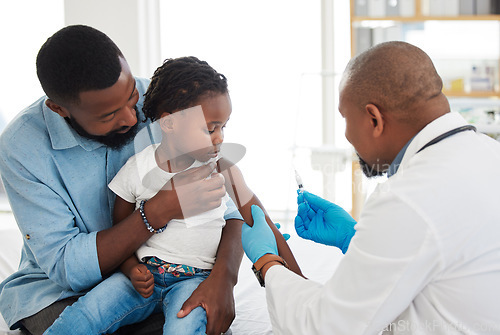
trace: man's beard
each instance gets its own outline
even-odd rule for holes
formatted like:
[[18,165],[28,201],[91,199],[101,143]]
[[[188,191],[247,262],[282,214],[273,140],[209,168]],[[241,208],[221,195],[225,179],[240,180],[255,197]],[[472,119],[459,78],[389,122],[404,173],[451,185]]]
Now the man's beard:
[[[138,131],[138,125],[139,121],[133,126],[125,133],[117,133],[127,128],[128,127],[123,127],[117,130],[111,132],[106,135],[93,135],[84,130],[84,128],[73,119],[65,116],[65,119],[70,126],[81,136],[89,139],[94,140],[107,146],[113,149],[120,149],[130,142],[134,138]],[[139,120],[139,114],[136,106],[135,108],[137,120]]]
[[385,174],[385,171],[375,169],[376,165],[371,165],[371,166],[365,161],[357,154],[359,161],[360,166],[362,171],[365,175],[365,176],[369,178],[381,176]]

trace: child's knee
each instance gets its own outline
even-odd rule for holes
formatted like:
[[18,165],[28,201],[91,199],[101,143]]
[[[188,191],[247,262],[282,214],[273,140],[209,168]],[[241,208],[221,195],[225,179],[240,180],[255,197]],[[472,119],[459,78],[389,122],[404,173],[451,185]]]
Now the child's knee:
[[194,334],[205,334],[207,321],[206,312],[203,307],[197,307],[191,311],[188,315],[183,318],[178,318],[175,310],[170,310],[165,317],[164,334],[174,334],[179,335],[183,334],[187,335]]
[[173,290],[177,291],[177,294],[187,294],[191,295],[191,293],[195,291],[198,287],[206,278],[201,276],[196,276],[189,279],[176,283],[172,289]]

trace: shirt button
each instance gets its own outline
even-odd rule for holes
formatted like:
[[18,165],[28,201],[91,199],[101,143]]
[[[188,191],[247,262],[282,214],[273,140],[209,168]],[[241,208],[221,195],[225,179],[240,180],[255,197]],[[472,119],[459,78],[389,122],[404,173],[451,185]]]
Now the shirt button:
[[29,234],[26,234],[25,236],[27,240],[31,240],[29,239],[31,238]]

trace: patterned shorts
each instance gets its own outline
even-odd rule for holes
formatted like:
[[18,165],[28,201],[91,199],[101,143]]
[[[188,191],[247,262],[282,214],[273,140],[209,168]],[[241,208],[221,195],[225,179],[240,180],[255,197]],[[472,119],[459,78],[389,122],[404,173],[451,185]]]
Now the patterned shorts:
[[212,270],[202,269],[182,264],[175,264],[166,262],[154,256],[149,259],[145,262],[149,265],[157,267],[160,274],[169,273],[176,277],[180,277],[181,275],[186,276],[192,276],[197,273],[208,272]]

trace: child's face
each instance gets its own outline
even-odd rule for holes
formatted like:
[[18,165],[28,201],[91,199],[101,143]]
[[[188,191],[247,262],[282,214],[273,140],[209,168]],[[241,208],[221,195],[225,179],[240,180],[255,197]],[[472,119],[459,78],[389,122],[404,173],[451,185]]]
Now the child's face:
[[203,98],[199,101],[199,105],[171,114],[172,130],[169,134],[168,141],[174,141],[174,146],[178,156],[188,156],[199,161],[205,162],[212,158],[216,157],[220,150],[220,146],[224,139],[224,128],[230,116],[232,109],[231,102],[228,94],[218,94]]

